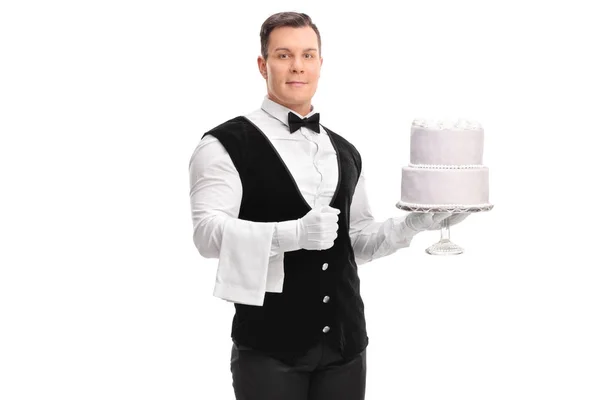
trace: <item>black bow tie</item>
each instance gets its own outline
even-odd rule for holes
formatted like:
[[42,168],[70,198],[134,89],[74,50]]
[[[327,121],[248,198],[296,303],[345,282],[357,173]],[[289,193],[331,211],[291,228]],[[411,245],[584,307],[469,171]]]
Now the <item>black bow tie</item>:
[[289,111],[288,116],[288,122],[290,133],[293,133],[301,127],[303,126],[309,128],[315,132],[320,133],[319,119],[319,113],[314,113],[311,117],[302,119],[295,114]]

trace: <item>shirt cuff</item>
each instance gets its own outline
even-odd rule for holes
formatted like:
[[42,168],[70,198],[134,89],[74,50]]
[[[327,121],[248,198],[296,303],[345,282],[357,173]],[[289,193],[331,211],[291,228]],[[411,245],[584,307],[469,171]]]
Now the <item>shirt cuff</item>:
[[291,251],[295,251],[300,249],[298,242],[298,231],[297,233],[298,221],[296,220],[285,221],[276,223],[275,232],[274,231],[275,239],[276,243],[278,243],[278,252],[281,253]]
[[406,227],[404,220],[405,217],[393,217],[386,220],[382,226],[382,228],[384,235],[384,240],[373,255],[373,260],[379,258],[395,253],[398,249],[409,247],[416,232]]

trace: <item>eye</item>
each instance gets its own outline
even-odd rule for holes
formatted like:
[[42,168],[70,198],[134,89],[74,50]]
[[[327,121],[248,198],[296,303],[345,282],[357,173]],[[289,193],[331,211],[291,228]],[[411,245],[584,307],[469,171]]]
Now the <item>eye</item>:
[[315,57],[311,54],[307,53],[305,55],[306,57],[304,58],[313,58]]
[[278,58],[282,59],[288,56],[287,54],[280,54],[279,53]]

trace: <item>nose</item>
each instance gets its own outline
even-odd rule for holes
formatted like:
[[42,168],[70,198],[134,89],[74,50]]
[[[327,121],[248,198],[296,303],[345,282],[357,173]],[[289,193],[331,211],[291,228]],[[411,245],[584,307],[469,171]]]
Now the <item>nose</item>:
[[303,62],[302,57],[294,57],[292,60],[291,66],[291,71],[294,73],[304,73],[304,66]]

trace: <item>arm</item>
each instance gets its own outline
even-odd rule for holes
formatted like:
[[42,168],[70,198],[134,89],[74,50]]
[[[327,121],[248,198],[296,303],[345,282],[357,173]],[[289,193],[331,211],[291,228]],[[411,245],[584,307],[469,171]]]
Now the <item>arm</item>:
[[388,218],[381,222],[375,221],[371,211],[368,199],[366,187],[366,179],[363,173],[361,172],[351,204],[350,215],[350,237],[355,255],[355,258],[358,265],[372,261],[378,258],[392,254],[401,248],[408,247],[413,237],[413,232],[405,230],[401,226],[406,216]]
[[402,216],[389,218],[382,222],[375,221],[369,206],[364,175],[361,172],[352,201],[350,215],[350,236],[356,260],[358,265],[395,253],[399,249],[409,247],[414,236],[420,232],[440,229],[442,220],[448,218],[449,225],[454,225],[464,220],[470,214],[466,213],[453,214],[449,213],[434,213],[412,212]]
[[295,228],[295,221],[287,221],[280,223],[260,223],[238,219],[242,196],[242,187],[239,175],[230,157],[220,142],[212,136],[207,135],[201,141],[192,155],[189,166],[191,211],[193,223],[193,241],[200,254],[206,258],[219,258],[214,295],[228,301],[256,305],[263,305],[265,290],[281,292],[283,281],[283,251],[295,247],[295,243],[289,243],[273,234],[279,224],[284,232]]

